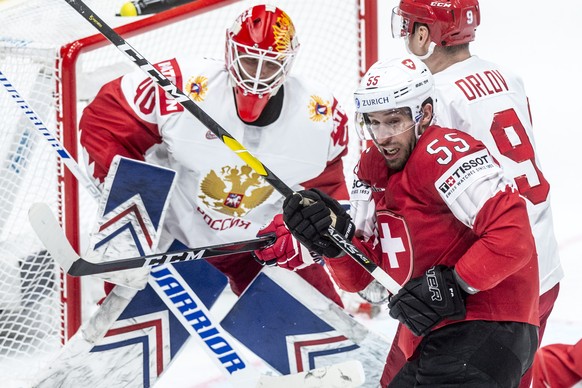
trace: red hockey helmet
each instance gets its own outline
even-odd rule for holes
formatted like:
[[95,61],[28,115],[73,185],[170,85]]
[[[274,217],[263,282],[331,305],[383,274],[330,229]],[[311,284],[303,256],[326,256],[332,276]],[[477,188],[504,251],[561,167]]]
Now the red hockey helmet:
[[414,23],[420,23],[428,25],[432,42],[439,46],[447,46],[463,44],[474,40],[476,28],[480,23],[480,12],[478,0],[442,0],[438,1],[428,0],[401,0],[399,6],[394,8],[392,18],[392,37],[405,37],[413,33]]
[[296,55],[299,45],[295,33],[295,27],[287,14],[277,7],[270,5],[257,5],[246,10],[237,18],[232,27],[227,30],[226,64],[235,88],[235,96],[239,115],[245,122],[253,122],[259,117],[270,97],[276,94],[278,90],[284,82]]

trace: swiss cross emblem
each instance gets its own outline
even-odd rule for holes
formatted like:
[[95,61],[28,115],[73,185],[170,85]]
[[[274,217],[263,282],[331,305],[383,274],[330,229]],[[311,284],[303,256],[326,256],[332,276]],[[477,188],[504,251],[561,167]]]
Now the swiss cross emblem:
[[393,213],[386,211],[380,211],[377,218],[379,233],[379,237],[382,253],[382,257],[383,261],[382,266],[390,276],[398,283],[402,285],[406,283],[411,277],[413,269],[413,253],[408,228],[403,218]]
[[406,59],[402,61],[402,64],[412,70],[415,70],[416,68],[415,62],[410,59]]
[[456,181],[452,176],[447,179],[438,187],[441,192],[443,193],[447,193],[450,188],[456,183]]
[[242,201],[243,197],[243,195],[234,193],[229,193],[224,202],[224,205],[228,207],[234,208],[238,208],[240,205]]

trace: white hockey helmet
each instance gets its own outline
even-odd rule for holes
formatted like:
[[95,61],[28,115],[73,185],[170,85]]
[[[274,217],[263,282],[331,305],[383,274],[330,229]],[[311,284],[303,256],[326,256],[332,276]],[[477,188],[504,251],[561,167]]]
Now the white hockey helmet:
[[[422,106],[429,98],[433,98],[434,106],[434,82],[432,74],[424,63],[419,59],[412,56],[380,61],[372,65],[363,78],[359,86],[354,94],[356,110],[356,126],[362,138],[369,138],[361,131],[366,127],[369,133],[371,130],[367,114],[372,112],[387,111],[403,108],[408,108],[414,122],[418,125],[423,115]],[[393,133],[392,136],[399,134]]]

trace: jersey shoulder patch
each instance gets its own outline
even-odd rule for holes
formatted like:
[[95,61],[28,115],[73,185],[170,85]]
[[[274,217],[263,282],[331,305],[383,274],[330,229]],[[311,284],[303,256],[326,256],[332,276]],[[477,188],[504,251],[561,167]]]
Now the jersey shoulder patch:
[[435,182],[435,187],[445,202],[450,204],[456,200],[464,191],[474,183],[491,175],[499,173],[500,168],[494,161],[487,149],[481,149],[476,152],[464,156],[455,161]]

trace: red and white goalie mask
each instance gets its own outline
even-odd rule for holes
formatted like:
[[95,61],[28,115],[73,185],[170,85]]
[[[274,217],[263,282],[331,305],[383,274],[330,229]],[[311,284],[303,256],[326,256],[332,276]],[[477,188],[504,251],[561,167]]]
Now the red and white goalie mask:
[[275,95],[284,82],[296,55],[299,45],[295,33],[294,25],[288,15],[279,8],[269,5],[258,5],[248,9],[238,17],[231,28],[227,30],[226,64],[235,88],[235,96],[239,116],[246,122],[253,122],[258,119],[270,97]]

